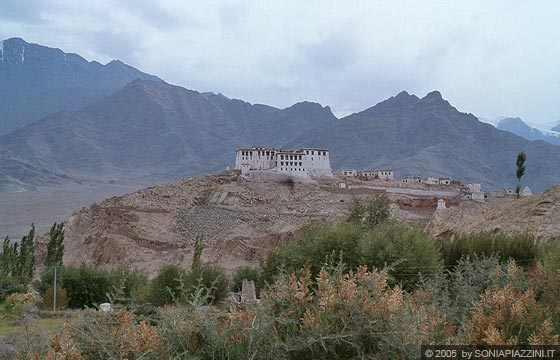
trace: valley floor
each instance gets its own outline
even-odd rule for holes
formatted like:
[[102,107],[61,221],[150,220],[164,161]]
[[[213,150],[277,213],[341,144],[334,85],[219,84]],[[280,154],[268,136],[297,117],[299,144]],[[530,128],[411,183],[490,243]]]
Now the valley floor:
[[13,239],[19,239],[29,231],[30,224],[34,222],[38,234],[44,234],[54,222],[66,222],[73,212],[94,202],[102,202],[106,197],[118,196],[135,191],[143,187],[142,185],[130,185],[102,184],[100,185],[89,185],[41,188],[35,191],[17,192],[0,192],[0,237],[8,235]]

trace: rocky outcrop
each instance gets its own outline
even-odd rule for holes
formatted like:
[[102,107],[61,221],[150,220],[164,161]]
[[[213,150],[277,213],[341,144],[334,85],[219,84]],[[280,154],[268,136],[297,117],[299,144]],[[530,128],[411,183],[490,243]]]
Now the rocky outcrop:
[[489,204],[472,202],[463,202],[456,207],[436,212],[433,219],[428,225],[426,229],[430,234],[438,236],[447,236],[456,233],[466,233],[482,231],[503,231],[507,232],[522,231],[528,231],[536,235],[538,239],[543,240],[560,236],[560,185],[556,185],[535,196],[521,198],[501,199]]
[[[236,170],[183,181],[175,184],[151,187],[123,196],[110,198],[98,204],[93,204],[74,213],[66,225],[65,255],[64,263],[75,266],[84,263],[96,266],[110,268],[122,265],[144,269],[152,275],[165,264],[174,263],[187,267],[191,265],[194,241],[198,235],[204,238],[203,261],[211,263],[217,263],[229,271],[244,265],[256,265],[269,249],[294,240],[303,226],[313,221],[335,221],[347,217],[347,205],[353,196],[366,196],[386,193],[389,197],[394,215],[411,223],[425,225],[435,210],[437,199],[434,195],[422,196],[394,193],[394,189],[369,186],[374,182],[352,181],[352,188],[339,188],[336,179],[324,180],[316,184],[287,183],[252,181],[240,176]],[[457,204],[457,198],[446,198],[451,207]]]

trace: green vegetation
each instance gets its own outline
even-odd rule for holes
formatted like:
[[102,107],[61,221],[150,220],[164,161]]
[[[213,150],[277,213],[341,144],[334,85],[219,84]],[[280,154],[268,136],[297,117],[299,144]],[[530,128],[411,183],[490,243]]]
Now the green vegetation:
[[453,239],[444,239],[441,241],[442,247],[442,252],[445,265],[448,267],[455,266],[462,257],[485,256],[489,256],[496,255],[502,262],[513,258],[518,264],[525,265],[529,265],[535,262],[537,258],[539,250],[534,236],[526,232],[522,232],[510,234],[505,234],[501,232],[480,232],[480,233],[456,235]]
[[[162,359],[269,359],[295,359],[418,358],[421,344],[559,344],[560,331],[560,239],[540,244],[528,233],[503,234],[499,232],[457,235],[452,239],[436,239],[415,228],[390,218],[389,203],[382,197],[355,200],[350,204],[348,220],[337,223],[314,222],[302,229],[297,240],[271,251],[258,268],[241,267],[229,278],[221,267],[202,262],[203,238],[196,238],[193,263],[189,269],[167,264],[151,281],[142,271],[126,269],[101,270],[83,265],[77,268],[58,266],[57,308],[74,308],[71,321],[52,338],[50,350],[45,343],[35,349],[23,344],[23,358],[59,359],[103,359],[126,358]],[[23,288],[20,293],[11,293],[0,307],[0,316],[12,319],[25,319],[29,307],[52,308],[53,286],[53,267],[48,267],[34,285],[38,293]],[[243,279],[254,280],[258,285],[260,302],[236,306],[232,304],[213,306],[225,298],[229,290],[239,291]],[[116,310],[106,313],[94,310],[94,305],[105,301],[112,302]],[[10,289],[9,282],[16,279],[9,270],[9,276],[0,277],[0,288]],[[2,264],[2,269],[13,269],[10,265]],[[0,345],[4,330],[0,326]],[[8,243],[8,252],[15,247]]]
[[56,221],[52,226],[49,232],[49,241],[47,245],[47,252],[45,266],[51,266],[62,265],[63,261],[64,249],[64,223],[57,224]]
[[518,198],[520,197],[521,185],[521,179],[525,173],[525,167],[526,155],[522,150],[518,155],[516,162],[516,175],[518,182],[516,186],[516,193]]

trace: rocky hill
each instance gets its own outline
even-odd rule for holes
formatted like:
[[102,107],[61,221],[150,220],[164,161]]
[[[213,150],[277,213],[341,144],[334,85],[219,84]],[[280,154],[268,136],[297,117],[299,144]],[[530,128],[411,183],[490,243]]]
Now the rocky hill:
[[488,204],[471,202],[465,202],[456,207],[439,211],[427,227],[428,232],[434,235],[449,235],[455,233],[464,233],[501,230],[506,232],[521,231],[530,231],[542,240],[560,236],[560,186],[556,185],[535,196],[517,199],[506,199]]
[[[365,196],[383,193],[383,190],[367,188],[341,189],[336,186],[336,180],[318,185],[314,184],[259,182],[249,182],[231,171],[216,175],[210,175],[173,184],[152,187],[85,207],[73,214],[66,225],[65,264],[76,265],[83,263],[104,267],[114,267],[120,265],[142,268],[152,274],[165,264],[176,263],[188,267],[192,259],[193,244],[196,236],[203,235],[206,246],[202,258],[208,262],[217,262],[228,270],[244,265],[253,265],[272,247],[293,239],[302,225],[314,220],[337,220],[346,217],[348,203],[354,195]],[[437,198],[432,196],[411,196],[388,193],[393,205],[393,211],[398,217],[425,224],[435,210]],[[457,204],[453,197],[448,199],[448,204]]]
[[18,37],[0,41],[0,103],[2,107],[0,113],[0,136],[4,135],[55,112],[78,109],[94,102],[114,92],[136,78],[158,80],[158,78],[144,73],[119,61],[112,61],[105,65],[94,61],[89,62],[77,54],[66,53],[59,49],[51,48],[26,42]]

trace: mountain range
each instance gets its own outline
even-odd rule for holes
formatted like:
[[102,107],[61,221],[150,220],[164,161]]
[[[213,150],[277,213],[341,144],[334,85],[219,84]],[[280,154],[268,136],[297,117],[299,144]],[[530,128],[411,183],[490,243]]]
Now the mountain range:
[[[284,109],[227,98],[220,94],[202,93],[169,84],[121,63],[101,65],[61,51],[28,44],[19,38],[3,41],[2,60],[1,84],[6,79],[13,83],[22,78],[20,95],[5,99],[15,110],[26,99],[25,88],[30,88],[37,66],[45,76],[42,87],[63,98],[63,104],[73,103],[71,110],[53,102],[49,115],[23,126],[10,116],[3,115],[2,122],[20,129],[0,137],[0,190],[19,190],[54,184],[114,183],[147,184],[171,181],[218,171],[234,164],[234,152],[236,148],[256,145],[281,148],[326,147],[330,150],[333,169],[349,168],[368,169],[390,168],[395,170],[397,175],[448,176],[465,182],[480,182],[488,190],[515,185],[515,159],[521,150],[527,153],[527,172],[522,182],[537,191],[560,181],[560,147],[541,141],[531,141],[481,122],[472,114],[459,112],[435,90],[422,98],[403,92],[363,111],[337,120],[330,108],[316,103],[302,102]],[[75,89],[71,94],[57,91],[56,84],[75,84],[88,75],[90,67],[99,71],[98,81],[88,82],[83,93]],[[33,58],[27,45],[36,50],[36,66],[27,65]],[[36,93],[32,108],[46,100]],[[75,92],[80,101],[69,100]],[[68,92],[75,85],[64,85]],[[80,102],[91,102],[80,107]]]
[[117,60],[108,63],[103,65],[95,61],[89,62],[77,54],[66,53],[62,50],[29,43],[18,37],[0,41],[0,103],[2,107],[0,111],[0,136],[11,132],[26,125],[58,111],[75,110],[92,103],[114,92],[136,78],[159,80],[154,76],[146,74]]
[[[524,122],[521,118],[517,117],[514,118],[508,117],[502,119],[497,123],[496,127],[501,130],[508,131],[529,140],[542,140],[556,145],[560,145],[560,133],[554,134],[551,132],[546,133],[536,128],[530,126]],[[557,129],[560,130],[560,127]],[[554,130],[555,128],[551,129]]]

